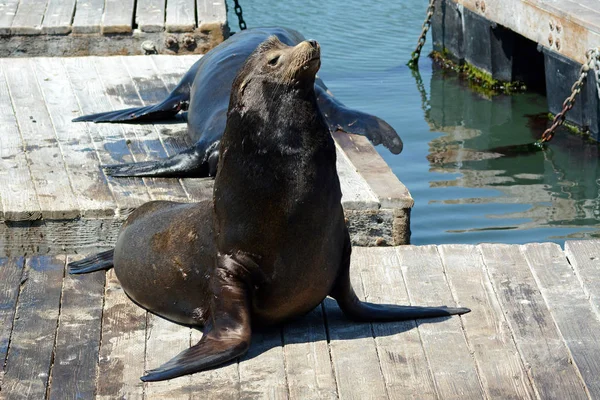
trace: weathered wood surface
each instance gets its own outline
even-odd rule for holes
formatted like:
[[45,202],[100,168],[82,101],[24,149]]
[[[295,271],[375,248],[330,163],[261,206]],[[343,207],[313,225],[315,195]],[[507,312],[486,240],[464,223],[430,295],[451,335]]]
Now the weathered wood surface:
[[53,257],[42,256],[28,259],[26,263],[14,322],[7,357],[1,395],[8,392],[10,399],[41,399],[46,397],[49,376],[54,356],[54,347],[56,336],[56,329],[59,315],[65,260],[64,256]]
[[97,34],[101,32],[102,22],[102,18],[104,10],[104,0],[77,0],[77,11],[75,14],[72,25],[72,32],[78,34],[82,33],[85,34]]
[[594,246],[595,242],[575,241],[570,241],[565,244],[565,251],[570,262],[595,312],[600,318],[600,254]]
[[[204,53],[225,39],[228,35],[225,0],[39,0],[3,0],[0,4],[0,35],[4,36],[0,44],[0,56],[55,56],[144,54],[152,48],[159,53],[174,54]],[[175,46],[164,43],[168,37],[179,43]],[[196,45],[188,45],[190,36]]]
[[[98,229],[112,230],[101,235],[106,239],[116,237],[120,223],[133,209],[150,200],[196,201],[211,198],[213,181],[209,179],[112,178],[105,175],[101,165],[158,159],[173,155],[190,146],[184,122],[152,125],[73,123],[72,119],[80,115],[116,109],[154,104],[165,98],[192,64],[198,60],[197,56],[155,56],[129,57],[95,57],[0,59],[0,121],[2,125],[0,139],[1,166],[0,171],[0,222],[0,236],[5,238],[0,244],[0,256],[36,251],[46,252],[79,251],[82,246],[94,245],[92,237]],[[338,155],[337,164],[343,195],[342,202],[346,210],[353,242],[360,245],[372,245],[377,243],[402,244],[408,242],[408,219],[398,218],[399,213],[408,213],[413,200],[366,139],[336,134]],[[64,229],[58,238],[52,225],[59,223],[72,230]],[[385,195],[381,195],[382,181],[381,174],[389,179]],[[11,228],[16,223],[25,229],[17,231]],[[112,243],[99,240],[98,248]],[[34,221],[25,227],[22,222]]]
[[[418,320],[417,324],[436,388],[437,393],[440,398],[481,398],[483,394],[480,383],[480,378],[471,354],[472,350],[467,342],[460,318],[440,318],[432,320]],[[442,262],[435,246],[425,246],[421,247],[409,246],[398,253],[411,304],[416,305],[438,306],[442,305],[455,306],[453,298],[443,272]],[[470,302],[465,300],[464,306],[468,306]],[[436,323],[444,320],[449,319],[443,323]]]
[[514,245],[481,245],[483,257],[490,279],[500,301],[521,356],[524,358],[537,391],[543,399],[583,399],[588,397],[578,370],[558,329],[530,270],[524,255]]
[[536,397],[514,342],[512,334],[488,276],[480,252],[476,246],[456,245],[444,245],[438,247],[444,265],[444,269],[455,300],[459,306],[469,306],[473,312],[461,317],[467,340],[473,352],[481,380],[482,386],[488,398],[523,399],[532,399]]
[[[97,368],[101,334],[102,308],[104,295],[105,275],[102,271],[91,274],[75,276],[68,275],[64,278],[61,302],[60,314],[57,330],[53,364],[50,375],[51,385],[48,392],[48,399],[92,399],[96,390]],[[83,257],[69,257],[69,262]]]
[[[600,253],[600,241],[567,242],[565,253],[556,244],[411,246],[380,248],[354,248],[351,277],[358,295],[367,301],[396,304],[470,306],[472,313],[459,317],[389,323],[357,324],[346,320],[331,298],[305,317],[291,323],[254,334],[249,354],[220,368],[164,382],[143,384],[138,380],[145,370],[157,367],[200,339],[201,332],[168,322],[139,308],[124,294],[113,272],[63,278],[65,257],[32,256],[25,258],[0,259],[0,361],[6,359],[4,377],[0,372],[0,398],[145,398],[150,399],[237,398],[346,399],[447,398],[474,399],[489,398],[544,399],[598,398],[600,321],[582,284],[595,278],[596,270],[581,267],[583,262]],[[576,258],[580,265],[570,268]]]

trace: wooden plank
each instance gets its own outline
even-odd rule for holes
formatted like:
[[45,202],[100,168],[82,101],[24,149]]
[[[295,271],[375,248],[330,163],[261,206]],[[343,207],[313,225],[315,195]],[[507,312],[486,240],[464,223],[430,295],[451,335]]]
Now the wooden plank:
[[3,0],[0,4],[0,35],[10,35],[10,27],[12,26],[12,22],[16,13],[17,8],[20,0]]
[[[138,107],[143,105],[122,58],[103,57],[105,58],[98,58],[95,64],[98,73],[103,83],[110,102],[113,109],[119,109],[131,107]],[[129,124],[125,126],[121,125],[122,132],[134,157],[134,161],[144,161],[165,158],[166,153],[158,135],[151,125],[141,125]],[[143,178],[152,199],[171,200],[187,200],[187,196],[180,183],[177,179],[154,178]]]
[[378,210],[381,206],[380,202],[365,180],[359,175],[355,168],[338,145],[336,145],[336,166],[340,182],[342,193],[342,202],[345,207],[358,210]]
[[72,33],[101,33],[102,20],[105,0],[78,0],[72,25]]
[[290,398],[295,399],[305,398],[318,399],[338,399],[335,379],[333,373],[333,366],[331,362],[322,307],[320,305],[303,318],[290,322],[283,327],[284,356],[286,377]]
[[571,266],[568,262],[559,245],[550,243],[525,245],[521,248],[553,317],[583,379],[592,398],[600,398],[600,320],[593,310],[588,300],[589,297],[582,288]]
[[[379,358],[370,323],[358,323],[348,320],[343,314],[334,299],[328,298],[323,302],[325,311],[330,341],[330,351],[337,385],[337,389],[340,399],[358,399],[371,398],[376,399],[389,397],[379,362]],[[351,279],[353,287],[357,295],[361,300],[365,300],[363,290],[363,285],[361,277],[361,265],[355,257],[351,259]]]
[[518,399],[527,399],[536,398],[528,376],[520,358],[509,327],[485,270],[482,257],[476,246],[470,245],[446,245],[438,247],[444,266],[446,275],[451,288],[455,302],[461,306],[467,306],[472,309],[471,313],[461,316],[466,336],[473,352],[483,387],[488,398]]
[[262,332],[254,332],[252,336],[252,342],[248,353],[244,356],[240,358],[239,367],[240,391],[240,399],[252,398],[285,399],[289,398],[286,381],[284,358],[283,354],[281,330],[276,328],[272,328]]
[[81,114],[76,97],[70,89],[70,83],[65,69],[59,58],[37,58],[32,60],[39,85],[42,91],[44,101],[50,115],[56,136],[63,152],[66,156],[64,159],[69,173],[73,191],[83,217],[102,217],[115,216],[116,204],[103,171],[99,166],[99,159],[85,124],[79,123],[72,123],[71,120]]
[[[142,103],[146,105],[159,103],[168,97],[172,87],[168,87],[163,78],[163,72],[172,81],[176,81],[175,86],[179,81],[181,77],[173,79],[174,74],[170,68],[176,65],[180,67],[178,57],[168,56],[155,56],[163,60],[164,70],[159,70],[151,57],[141,56],[139,57],[126,57],[122,58],[134,83]],[[166,156],[170,156],[190,147],[186,123],[182,119],[181,124],[168,123],[164,124],[153,124],[156,136],[164,148]],[[188,200],[199,201],[212,198],[212,180],[192,179],[179,179],[180,183],[187,194]],[[169,182],[175,182],[171,178]]]
[[22,139],[18,127],[6,80],[3,65],[0,61],[0,155],[3,165],[0,169],[0,196],[3,206],[2,216],[5,221],[19,221],[36,220],[41,218],[41,210],[23,147]]
[[44,16],[42,26],[42,34],[66,34],[71,32],[71,23],[72,23],[75,10],[76,0],[48,0],[48,4]]
[[[190,374],[188,386],[191,400],[199,398],[214,399],[240,399],[240,391],[239,368],[237,359],[217,368],[191,375]],[[199,330],[192,329],[190,345],[194,345],[200,341],[202,334]]]
[[198,26],[209,23],[220,22],[226,22],[226,10],[224,2],[215,0],[196,0],[197,13],[198,19]]
[[29,166],[39,200],[43,219],[71,219],[80,216],[79,205],[76,200],[72,190],[61,149],[57,142],[52,123],[47,110],[34,72],[29,59],[4,59],[2,62],[6,77],[18,124],[26,151]]
[[47,0],[20,0],[19,4],[12,22],[10,33],[13,35],[37,35],[41,33],[41,26],[47,4]]
[[[439,398],[481,399],[484,395],[474,361],[471,356],[471,350],[466,342],[460,317],[456,317],[418,320],[417,324],[436,387]],[[411,305],[427,306],[456,305],[444,276],[442,262],[435,246],[403,246],[397,248],[400,262],[408,291]]]
[[[417,327],[416,321],[408,321],[372,324],[380,364],[389,397],[397,399],[433,399],[437,397],[434,383]],[[360,274],[363,280],[366,301],[382,304],[394,304],[405,305],[410,304],[398,257],[393,247],[372,248],[360,247],[354,247],[352,257],[360,268]]]
[[588,298],[597,317],[600,318],[600,240],[587,240],[585,241],[569,241],[565,242],[565,252]]
[[111,218],[96,219],[58,220],[43,221],[45,223],[21,224],[0,223],[0,256],[20,254],[41,254],[63,252],[77,253],[84,251],[89,252],[106,250],[114,246],[120,229],[125,219],[125,215]]
[[[83,275],[67,275],[64,279],[60,312],[55,349],[55,354],[50,376],[51,385],[48,394],[48,399],[93,399],[96,389],[97,369],[101,332],[102,311],[104,291],[105,275],[103,271]],[[72,257],[67,261],[74,261],[82,258],[82,256]]]
[[102,33],[106,34],[109,33],[127,33],[132,32],[132,28],[134,15],[134,8],[135,0],[105,0],[105,9],[102,24]]
[[196,25],[195,16],[195,0],[172,0],[167,2],[166,11],[166,30],[169,32],[189,32],[193,31]]
[[337,131],[332,135],[338,145],[361,176],[367,183],[378,199],[382,208],[410,208],[414,205],[414,201],[411,196],[408,190],[395,175],[385,161],[377,152],[373,146],[366,137],[358,135],[343,133],[345,132]]
[[[182,351],[190,347],[190,338],[191,332],[190,328],[173,323],[153,314],[148,313],[146,335],[146,358],[145,369],[150,370],[156,368],[170,360]],[[145,393],[147,399],[164,399],[168,398],[173,400],[188,399],[190,395],[187,385],[190,379],[189,375],[165,381],[148,383]]]
[[[67,58],[62,59],[67,71],[71,85],[77,98],[82,114],[90,114],[113,109],[105,94],[105,90],[94,66],[97,58],[93,57]],[[123,135],[122,127],[112,124],[98,124],[86,123],[99,157],[101,164],[115,164],[133,161],[131,152]],[[127,213],[151,199],[141,178],[110,178],[109,183],[113,192],[120,213]]]
[[97,381],[97,399],[113,399],[118,398],[139,399],[143,397],[144,386],[140,378],[144,373],[146,321],[146,311],[132,302],[123,291],[113,270],[110,270],[106,275],[107,282],[106,286],[104,308],[102,319],[102,340],[100,350],[98,376],[103,378]]
[[65,262],[65,256],[37,256],[28,259],[25,268],[25,281],[19,296],[17,310],[8,354],[2,391],[10,394],[10,399],[45,399],[55,340]]
[[24,261],[22,257],[16,258],[4,258],[0,259],[0,389],[2,385],[4,370],[9,343],[14,321],[16,305],[19,293]]
[[160,32],[164,30],[165,20],[165,0],[137,0],[137,7],[135,19],[139,29],[144,32]]
[[502,308],[510,327],[519,352],[529,372],[538,396],[545,399],[582,399],[589,398],[566,347],[529,269],[527,261],[516,245],[484,244],[479,246],[490,278]]

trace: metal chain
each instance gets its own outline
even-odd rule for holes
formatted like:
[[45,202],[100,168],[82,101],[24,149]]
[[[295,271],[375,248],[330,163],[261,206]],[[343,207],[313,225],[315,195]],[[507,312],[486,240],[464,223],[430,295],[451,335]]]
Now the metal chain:
[[[586,52],[587,62],[583,64],[580,70],[580,76],[571,89],[571,95],[565,99],[562,106],[562,110],[554,117],[551,127],[545,130],[537,144],[541,145],[550,141],[554,136],[556,129],[564,123],[566,117],[566,113],[574,107],[576,97],[580,92],[589,70],[596,71],[597,77],[600,66],[600,48],[596,49],[591,49]],[[600,97],[600,85],[597,78],[598,91]]]
[[234,10],[237,16],[238,17],[240,30],[245,30],[247,27],[245,22],[243,18],[242,9],[240,5],[238,0],[234,0]]
[[420,55],[422,49],[426,41],[426,35],[431,26],[431,20],[433,16],[435,8],[434,4],[436,0],[430,0],[427,10],[427,15],[425,20],[422,26],[422,31],[420,36],[415,50],[411,54],[411,58],[407,65],[411,68],[418,68],[418,62]]

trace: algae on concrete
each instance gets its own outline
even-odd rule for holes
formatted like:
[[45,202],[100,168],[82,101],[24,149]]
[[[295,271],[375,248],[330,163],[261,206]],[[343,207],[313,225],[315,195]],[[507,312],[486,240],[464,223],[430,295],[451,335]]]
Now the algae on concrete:
[[467,62],[463,62],[462,64],[458,64],[450,59],[450,52],[444,47],[441,52],[437,51],[432,51],[429,56],[440,66],[445,69],[455,71],[462,77],[468,80],[471,85],[472,89],[484,95],[489,96],[500,94],[510,94],[524,91],[527,89],[524,83],[518,81],[512,82],[508,82],[494,79],[490,74],[482,70]]

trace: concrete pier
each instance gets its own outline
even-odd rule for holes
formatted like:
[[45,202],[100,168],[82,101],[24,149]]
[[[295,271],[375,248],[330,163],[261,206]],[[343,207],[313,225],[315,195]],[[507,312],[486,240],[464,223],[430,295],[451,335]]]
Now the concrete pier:
[[[571,87],[578,77],[581,64],[587,63],[586,50],[600,47],[600,9],[596,0],[557,1],[543,0],[507,0],[502,2],[479,0],[437,0],[432,25],[433,47],[457,63],[468,63],[489,74],[494,79],[505,81],[520,81],[547,94],[549,111],[554,114],[561,112],[563,100],[571,94]],[[600,95],[597,88],[597,78],[592,71],[577,99],[574,107],[567,115],[567,120],[587,131],[597,140],[600,133]]]

